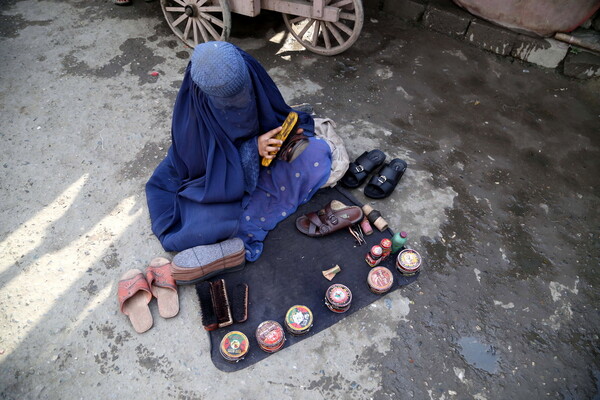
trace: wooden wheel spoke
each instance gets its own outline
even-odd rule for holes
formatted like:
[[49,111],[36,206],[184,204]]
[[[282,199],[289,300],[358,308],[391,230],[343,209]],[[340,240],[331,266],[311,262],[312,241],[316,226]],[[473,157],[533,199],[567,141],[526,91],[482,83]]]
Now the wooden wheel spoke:
[[193,21],[193,30],[194,44],[197,45],[199,44],[198,29],[198,27],[196,21]]
[[290,21],[291,24],[294,25],[302,21],[306,20],[306,17],[299,16],[292,19]]
[[330,31],[333,35],[339,44],[343,44],[344,42],[344,40],[341,35],[338,29],[332,23],[328,22],[326,22],[326,26]]
[[340,22],[333,22],[333,23],[336,27],[344,32],[349,36],[351,36],[353,32],[351,28]]
[[190,30],[192,26],[192,19],[188,19],[184,32],[183,36],[186,40],[189,36]]
[[[210,23],[203,19],[200,19],[201,24],[202,24],[215,40],[219,40],[220,38],[220,36],[213,27]],[[206,40],[204,41],[209,41],[207,40]]]
[[298,33],[298,37],[303,38],[306,33],[310,27],[314,24],[315,20],[310,20],[302,30],[302,31]]
[[173,22],[173,26],[177,26],[178,25],[184,20],[189,17],[188,16],[188,15],[184,13],[185,14],[183,14]]
[[323,37],[325,45],[326,48],[329,49],[331,48],[331,43],[328,28],[327,30],[327,25],[326,23],[322,23],[321,25],[322,29]]
[[[357,39],[363,27],[364,19],[364,10],[361,0],[281,0],[286,2],[301,3],[304,8],[315,2],[326,5],[326,12],[335,11],[338,17],[336,21],[325,21],[318,18],[305,17],[294,14],[283,14],[283,18],[288,30],[296,40],[308,50],[318,54],[327,55],[339,54],[347,50]],[[274,2],[280,0],[263,0],[269,2]]]
[[353,13],[348,13],[340,12],[339,17],[341,19],[350,20],[355,21],[356,19],[356,15]]
[[216,17],[210,14],[202,13],[200,13],[200,17],[211,22],[213,24],[218,26],[222,28],[224,27],[223,21],[222,21]]
[[209,37],[208,33],[203,25],[204,21],[201,19],[197,20],[194,21],[197,25],[202,36],[204,42],[208,42],[209,41]]
[[313,46],[316,46],[321,26],[321,21],[317,21],[314,32],[313,33],[312,40],[311,42]]
[[[203,42],[214,40],[228,40],[231,26],[231,11],[228,4],[228,0],[161,0],[160,3],[163,13],[170,27],[177,36],[188,46],[192,48]],[[240,0],[243,1],[260,1],[258,0]]]

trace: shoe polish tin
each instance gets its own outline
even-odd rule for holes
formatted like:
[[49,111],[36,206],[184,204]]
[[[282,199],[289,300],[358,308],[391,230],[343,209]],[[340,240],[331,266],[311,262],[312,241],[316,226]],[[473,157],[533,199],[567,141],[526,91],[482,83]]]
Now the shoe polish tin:
[[398,254],[396,262],[396,267],[400,273],[406,276],[410,276],[414,275],[420,271],[421,267],[422,259],[420,255],[416,250],[410,249],[405,249]]
[[350,307],[352,299],[352,294],[349,288],[342,284],[333,284],[327,289],[325,297],[325,303],[330,310],[334,312],[341,313],[347,311]]
[[369,286],[370,291],[376,294],[383,294],[390,290],[392,286],[393,282],[393,277],[392,273],[388,268],[384,267],[376,267],[370,271],[367,278],[368,287]]
[[220,353],[224,359],[230,362],[237,362],[243,359],[248,352],[249,348],[249,341],[247,337],[242,332],[236,331],[231,331],[226,334],[223,338],[220,344]]
[[283,347],[285,340],[285,334],[283,328],[278,322],[272,320],[268,320],[263,322],[257,327],[255,335],[260,348],[264,351],[270,353],[276,352]]
[[293,305],[287,312],[285,318],[285,327],[288,332],[296,336],[304,334],[308,332],[311,328],[313,324],[313,315],[310,309],[303,305]]

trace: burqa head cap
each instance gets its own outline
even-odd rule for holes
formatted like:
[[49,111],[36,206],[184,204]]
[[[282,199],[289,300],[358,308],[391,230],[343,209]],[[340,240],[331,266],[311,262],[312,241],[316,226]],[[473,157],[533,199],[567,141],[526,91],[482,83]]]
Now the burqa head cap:
[[250,76],[245,62],[237,48],[228,42],[217,41],[198,44],[195,48],[191,58],[191,77],[195,84],[205,93],[210,96],[223,97],[229,97],[238,94],[244,87],[250,83]]

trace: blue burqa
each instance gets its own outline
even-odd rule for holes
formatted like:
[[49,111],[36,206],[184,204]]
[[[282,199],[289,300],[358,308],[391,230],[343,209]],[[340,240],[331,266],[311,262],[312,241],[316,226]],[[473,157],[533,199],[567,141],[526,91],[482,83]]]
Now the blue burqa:
[[172,144],[165,159],[160,163],[146,185],[146,194],[153,231],[166,251],[181,251],[198,245],[211,244],[236,236],[245,241],[247,260],[255,261],[262,253],[262,243],[268,232],[310,198],[328,179],[331,167],[331,152],[326,142],[314,136],[314,120],[307,113],[299,113],[301,127],[310,139],[309,147],[292,163],[276,160],[268,168],[260,167],[256,137],[281,125],[291,109],[285,102],[278,88],[261,65],[250,55],[238,48],[248,68],[252,84],[239,95],[226,101],[206,95],[192,80],[188,65],[174,108],[172,124]]

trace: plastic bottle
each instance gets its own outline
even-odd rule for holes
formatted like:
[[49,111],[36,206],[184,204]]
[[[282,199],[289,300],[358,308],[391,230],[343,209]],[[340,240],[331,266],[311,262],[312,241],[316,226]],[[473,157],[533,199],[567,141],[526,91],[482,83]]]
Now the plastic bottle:
[[396,233],[393,235],[392,240],[392,253],[396,253],[404,248],[405,245],[407,240],[407,233],[403,231],[402,232]]

